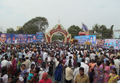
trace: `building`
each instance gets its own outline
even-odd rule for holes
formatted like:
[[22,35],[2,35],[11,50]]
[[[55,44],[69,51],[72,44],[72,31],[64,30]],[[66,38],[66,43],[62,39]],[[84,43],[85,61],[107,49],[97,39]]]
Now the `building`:
[[116,38],[120,38],[120,30],[114,30],[113,33],[113,38],[116,39]]
[[18,30],[23,27],[20,26],[18,26],[17,25],[16,30]]

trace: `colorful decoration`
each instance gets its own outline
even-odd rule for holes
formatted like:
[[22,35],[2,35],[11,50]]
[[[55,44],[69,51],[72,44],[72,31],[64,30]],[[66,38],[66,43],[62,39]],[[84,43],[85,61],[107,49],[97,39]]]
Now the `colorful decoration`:
[[46,41],[47,43],[51,43],[52,41],[52,37],[55,33],[59,33],[63,34],[65,39],[64,42],[67,43],[65,42],[70,42],[71,36],[72,35],[68,33],[68,30],[67,32],[61,24],[57,24],[54,28],[53,26],[53,30],[52,28],[48,33],[45,34]]

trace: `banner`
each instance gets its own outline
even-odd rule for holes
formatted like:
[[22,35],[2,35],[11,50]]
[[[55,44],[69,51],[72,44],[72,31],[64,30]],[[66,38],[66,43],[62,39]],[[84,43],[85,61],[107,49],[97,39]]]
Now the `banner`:
[[91,44],[96,44],[96,35],[87,35],[83,36],[75,36],[74,39],[77,39],[79,43],[85,44],[83,43],[85,42],[91,42]]
[[37,32],[36,35],[36,40],[37,42],[41,42],[42,41],[43,43],[44,39],[44,33],[42,32]]
[[[36,42],[36,34],[10,34],[0,33],[0,44],[4,44],[5,43],[9,44],[13,43],[17,44],[18,43],[29,43]],[[43,37],[43,39],[44,39],[44,38]],[[41,40],[42,40],[42,39],[41,38]]]
[[102,39],[97,39],[96,42],[97,46],[99,46],[103,47],[104,45],[104,40]]
[[107,48],[113,47],[115,49],[120,49],[120,40],[118,39],[105,39],[104,47]]

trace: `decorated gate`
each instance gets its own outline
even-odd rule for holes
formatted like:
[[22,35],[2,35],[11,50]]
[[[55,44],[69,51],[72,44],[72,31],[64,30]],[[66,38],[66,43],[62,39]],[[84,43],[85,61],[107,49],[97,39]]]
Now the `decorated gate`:
[[48,33],[45,34],[46,42],[51,43],[52,41],[52,36],[56,33],[60,33],[64,35],[64,42],[67,43],[65,42],[70,42],[71,36],[72,35],[68,33],[68,30],[67,32],[61,24],[57,24],[54,28],[53,26],[53,30],[52,28]]

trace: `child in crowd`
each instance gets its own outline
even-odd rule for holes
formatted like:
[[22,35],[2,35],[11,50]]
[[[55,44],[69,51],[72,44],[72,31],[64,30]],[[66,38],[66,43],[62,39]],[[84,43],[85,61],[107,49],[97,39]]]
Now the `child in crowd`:
[[32,70],[31,69],[29,75],[28,73],[28,78],[27,78],[29,83],[31,83],[33,79],[33,75],[34,71]]

